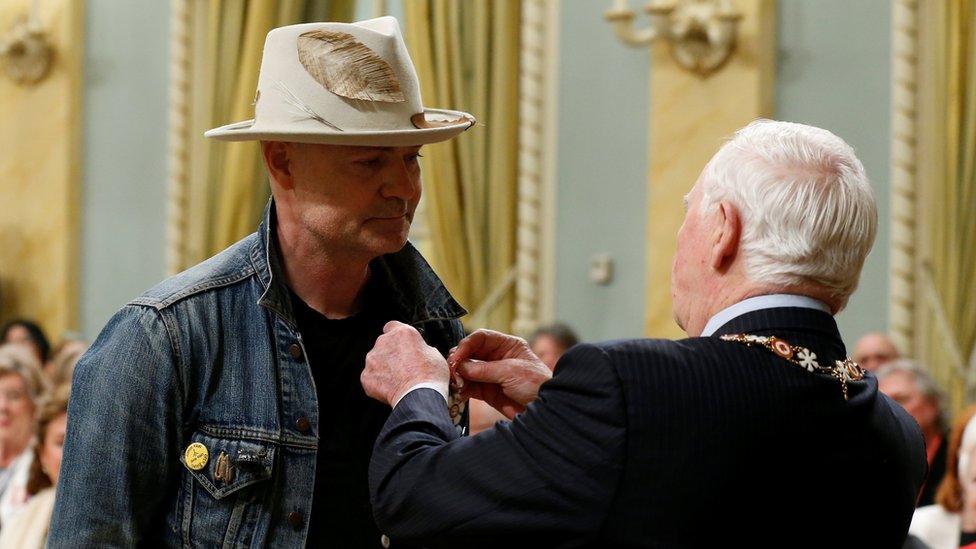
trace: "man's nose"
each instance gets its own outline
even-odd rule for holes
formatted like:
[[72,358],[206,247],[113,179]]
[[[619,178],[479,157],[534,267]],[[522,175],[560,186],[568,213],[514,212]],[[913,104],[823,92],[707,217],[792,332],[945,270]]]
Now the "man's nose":
[[413,200],[417,193],[417,178],[411,171],[410,167],[406,161],[401,160],[393,163],[380,192],[384,198],[398,198],[407,201]]

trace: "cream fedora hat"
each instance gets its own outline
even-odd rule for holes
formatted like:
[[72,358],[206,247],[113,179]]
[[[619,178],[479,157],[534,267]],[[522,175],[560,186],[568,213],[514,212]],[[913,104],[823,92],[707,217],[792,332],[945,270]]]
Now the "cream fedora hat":
[[211,129],[204,136],[227,141],[259,140],[372,146],[408,146],[439,142],[452,138],[475,124],[475,117],[465,112],[437,109],[424,109],[418,79],[395,17],[382,17],[355,23],[311,23],[275,28],[267,35],[255,99],[255,118]]

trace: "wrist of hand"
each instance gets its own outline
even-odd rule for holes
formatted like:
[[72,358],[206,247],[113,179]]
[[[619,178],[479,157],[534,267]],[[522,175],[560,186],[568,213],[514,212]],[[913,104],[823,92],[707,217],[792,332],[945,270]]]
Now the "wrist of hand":
[[391,407],[395,407],[406,395],[418,389],[427,388],[437,391],[445,400],[446,405],[448,401],[449,391],[449,385],[447,381],[439,380],[427,380],[425,381],[419,381],[400,390],[390,401]]

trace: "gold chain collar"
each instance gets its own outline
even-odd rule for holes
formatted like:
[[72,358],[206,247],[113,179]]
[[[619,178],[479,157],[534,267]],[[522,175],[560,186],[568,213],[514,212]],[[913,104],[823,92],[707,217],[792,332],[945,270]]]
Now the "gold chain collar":
[[772,336],[758,336],[747,334],[731,334],[719,336],[722,340],[744,344],[750,347],[758,345],[764,347],[778,356],[805,369],[809,372],[826,374],[838,380],[841,384],[844,399],[848,400],[848,383],[863,380],[866,372],[853,360],[848,357],[843,360],[836,360],[832,366],[821,366],[817,360],[817,355],[805,347],[795,346],[782,339]]

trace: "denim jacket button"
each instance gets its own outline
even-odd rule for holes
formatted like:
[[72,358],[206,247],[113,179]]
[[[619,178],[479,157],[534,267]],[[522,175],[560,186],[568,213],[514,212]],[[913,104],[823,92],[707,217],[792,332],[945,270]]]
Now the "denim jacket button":
[[297,511],[293,511],[288,515],[287,520],[292,527],[297,528],[301,527],[303,523],[303,518],[301,514]]
[[309,420],[305,417],[301,417],[297,419],[295,424],[297,429],[301,432],[305,433],[310,430],[310,424]]
[[302,354],[301,347],[296,343],[294,343],[289,346],[289,353],[292,358],[297,360],[301,358]]

